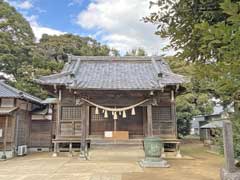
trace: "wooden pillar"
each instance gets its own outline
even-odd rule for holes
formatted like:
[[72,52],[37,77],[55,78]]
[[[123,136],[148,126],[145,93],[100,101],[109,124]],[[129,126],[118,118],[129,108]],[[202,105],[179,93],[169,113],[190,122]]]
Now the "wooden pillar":
[[114,131],[117,131],[117,121],[118,120],[114,119]]
[[177,138],[177,125],[176,114],[176,110],[175,95],[173,89],[171,92],[171,117],[173,125],[173,130],[172,134]]
[[57,157],[58,149],[58,143],[56,142],[54,142],[54,151],[52,155],[53,157]]
[[152,105],[150,104],[151,105],[147,105],[147,135],[149,136],[153,136],[152,120]]
[[8,114],[5,119],[4,135],[4,138],[3,142],[4,148],[3,152],[2,159],[6,159],[7,157],[6,158],[7,145],[7,141],[8,127]]
[[90,131],[90,118],[89,114],[90,110],[90,106],[88,104],[86,107],[86,138],[89,137]]
[[60,127],[61,123],[60,125],[61,113],[61,99],[62,93],[61,95],[61,90],[59,90],[59,94],[58,98],[57,109],[58,110],[57,113],[56,130],[56,138],[57,140],[60,134]]
[[[61,113],[61,101],[62,97],[61,90],[59,90],[58,98],[57,107],[57,112],[56,127],[56,132],[55,130],[56,135],[55,139],[58,139],[60,135],[60,127],[61,123],[60,125]],[[55,141],[54,144],[54,152],[52,156],[55,157],[57,157],[59,150],[59,146],[58,142]]]
[[11,137],[12,145],[11,143],[12,149],[12,151],[15,152],[15,139],[16,133],[15,135],[16,123],[16,119],[12,117],[14,116],[12,114],[11,119],[9,116],[9,120],[10,120],[12,125],[11,132]]
[[147,112],[146,107],[144,107],[142,108],[143,112],[143,132],[144,136],[147,136],[148,135],[147,124]]
[[72,157],[73,155],[72,146],[72,142],[70,142],[69,145],[69,156]]
[[81,113],[82,127],[81,142],[80,157],[80,158],[87,159],[86,154],[86,111],[87,107],[86,109],[86,104],[84,103],[81,108]]

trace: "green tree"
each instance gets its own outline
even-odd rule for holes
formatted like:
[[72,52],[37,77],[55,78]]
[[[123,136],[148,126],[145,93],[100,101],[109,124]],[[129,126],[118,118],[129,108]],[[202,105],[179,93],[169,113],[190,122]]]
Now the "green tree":
[[127,51],[125,55],[126,56],[147,56],[147,55],[146,51],[142,48],[139,48],[135,49],[130,50],[132,51]]
[[152,1],[150,5],[156,5],[159,7],[159,11],[151,14],[149,17],[145,17],[144,20],[158,25],[156,33],[163,38],[167,38],[170,39],[170,47],[180,51],[176,56],[180,59],[193,63],[195,66],[194,76],[199,80],[205,79],[205,91],[210,92],[223,101],[223,105],[225,106],[234,100],[233,98],[239,86],[239,72],[238,70],[240,66],[239,61],[239,55],[240,51],[239,46],[239,0],[193,0],[195,1],[181,0],[177,1],[171,0],[167,1],[159,0],[158,3]]
[[2,72],[13,75],[15,77],[17,77],[17,72],[18,70],[24,62],[29,62],[30,60],[28,55],[34,42],[34,36],[31,28],[28,22],[12,7],[7,3],[1,0],[0,1],[0,68]]
[[115,56],[119,54],[117,50],[113,49],[101,44],[95,40],[89,37],[85,37],[69,34],[58,36],[43,35],[39,43],[35,43],[35,38],[29,23],[12,7],[6,2],[0,0],[0,71],[13,76],[14,81],[9,82],[18,89],[23,90],[32,94],[43,98],[46,97],[47,93],[41,89],[39,85],[34,82],[34,80],[37,76],[46,75],[59,72],[62,68],[64,63],[67,59],[67,54],[91,56],[96,56],[109,55],[110,50],[114,52]]
[[177,120],[177,124],[178,134],[180,137],[188,135],[190,132],[191,125],[191,121],[195,115],[208,115],[212,113],[214,104],[211,100],[211,94],[207,92],[202,91],[201,88],[203,86],[203,81],[199,81],[194,78],[194,68],[193,64],[186,62],[182,60],[177,60],[177,58],[175,57],[166,57],[165,59],[169,64],[173,72],[184,75],[189,77],[191,81],[188,83],[184,85],[185,91],[184,93],[177,96],[176,102]]

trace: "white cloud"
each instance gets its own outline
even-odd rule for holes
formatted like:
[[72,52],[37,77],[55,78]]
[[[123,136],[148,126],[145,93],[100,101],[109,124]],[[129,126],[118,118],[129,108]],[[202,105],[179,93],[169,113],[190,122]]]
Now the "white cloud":
[[38,16],[34,15],[30,15],[28,10],[32,8],[33,8],[39,12],[40,13],[42,13],[47,12],[38,7],[34,7],[33,2],[35,1],[29,0],[20,1],[14,0],[4,0],[7,2],[12,6],[13,6],[21,12],[22,14],[29,22],[35,35],[37,41],[39,41],[41,38],[43,34],[54,35],[61,35],[67,33],[62,31],[47,27],[41,25],[37,22]]
[[54,35],[59,35],[66,34],[66,32],[60,31],[52,28],[41,26],[37,21],[37,16],[33,16],[35,15],[28,17],[26,17],[26,18],[29,22],[32,28],[35,35],[37,41],[39,41],[41,38],[43,34]]
[[27,10],[32,8],[33,6],[32,2],[29,0],[22,1],[10,0],[4,0],[7,2],[12,6],[13,6],[18,9],[23,10]]
[[122,53],[130,50],[134,48],[142,47],[150,54],[159,54],[161,48],[163,48],[169,41],[161,39],[154,34],[156,27],[151,24],[147,24],[141,21],[142,17],[149,15],[150,12],[149,7],[149,0],[93,0],[88,6],[87,8],[78,14],[76,22],[77,24],[86,29],[96,29],[102,33],[97,33],[93,35],[94,37],[97,34],[100,39],[111,47],[117,48]]
[[81,5],[82,4],[84,0],[69,0],[70,2],[69,1],[68,6]]
[[18,7],[21,9],[29,9],[33,7],[32,3],[29,1],[24,1],[20,3],[19,3]]

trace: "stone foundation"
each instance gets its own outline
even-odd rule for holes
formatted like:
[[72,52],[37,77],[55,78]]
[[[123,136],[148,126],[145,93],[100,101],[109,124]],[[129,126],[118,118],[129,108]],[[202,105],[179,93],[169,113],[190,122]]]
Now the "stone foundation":
[[153,160],[145,158],[146,159],[141,160],[139,163],[141,167],[146,168],[166,168],[170,167],[170,166],[167,161],[160,158],[159,159]]
[[50,148],[44,148],[46,147],[42,148],[28,148],[28,151],[32,153],[33,152],[50,152]]
[[229,172],[224,168],[222,168],[220,172],[220,174],[221,180],[240,180],[240,169],[235,172]]
[[[9,159],[14,157],[14,151],[6,151],[5,155],[6,153],[6,159]],[[0,151],[0,159],[1,161],[1,157],[3,156],[3,151]]]

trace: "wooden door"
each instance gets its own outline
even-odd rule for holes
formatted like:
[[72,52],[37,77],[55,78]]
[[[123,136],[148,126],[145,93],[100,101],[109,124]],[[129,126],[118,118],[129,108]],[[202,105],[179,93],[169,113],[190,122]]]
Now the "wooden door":
[[103,112],[99,112],[99,115],[95,114],[95,107],[90,107],[90,135],[104,135],[104,131],[113,131],[114,129],[114,122],[112,116],[109,111],[108,115],[109,116],[108,118],[104,118],[104,116]]
[[30,145],[32,147],[50,147],[51,145],[51,121],[47,120],[32,120],[31,125]]

